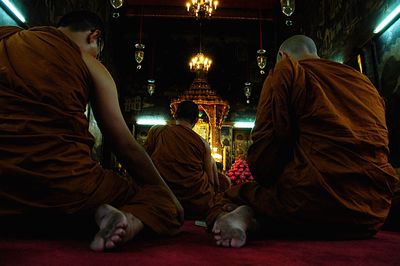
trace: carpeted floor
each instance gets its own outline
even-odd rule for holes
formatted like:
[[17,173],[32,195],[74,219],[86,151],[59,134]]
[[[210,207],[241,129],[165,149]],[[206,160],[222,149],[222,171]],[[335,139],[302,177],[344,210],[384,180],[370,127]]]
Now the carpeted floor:
[[337,241],[286,240],[279,239],[250,240],[244,248],[234,249],[215,247],[212,235],[204,232],[204,228],[196,226],[192,221],[187,221],[182,229],[182,233],[176,237],[160,239],[139,239],[128,244],[117,251],[102,253],[93,252],[89,250],[89,240],[56,239],[52,238],[44,239],[35,239],[31,237],[20,237],[2,236],[0,240],[0,266],[6,266],[10,265],[15,266],[21,265],[32,266],[61,265],[59,266],[94,265],[98,266],[109,265],[206,265],[336,265],[400,265],[400,233],[383,231],[379,233],[375,238],[367,240]]

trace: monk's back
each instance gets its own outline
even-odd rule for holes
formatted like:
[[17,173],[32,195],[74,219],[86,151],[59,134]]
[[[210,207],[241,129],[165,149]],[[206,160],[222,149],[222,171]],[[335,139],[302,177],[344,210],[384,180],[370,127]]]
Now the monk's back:
[[[375,152],[387,153],[388,142],[385,115],[384,104],[376,89],[365,76],[348,66],[325,60],[318,59],[316,60],[303,60],[299,63],[304,75],[304,85],[308,99],[306,104],[298,109],[299,119],[302,137],[321,141],[321,146],[325,142],[347,148],[362,155],[370,156],[370,160],[378,160],[383,158],[375,158]],[[294,98],[296,95],[296,90],[294,90]]]
[[[321,59],[307,59],[294,64],[294,77],[290,100],[293,107],[294,120],[297,125],[297,137],[293,153],[294,158],[288,164],[281,176],[280,184],[287,189],[292,190],[297,187],[301,193],[310,193],[309,198],[303,207],[312,209],[313,204],[324,206],[337,206],[338,212],[331,210],[329,216],[332,221],[347,220],[346,216],[350,214],[355,223],[381,225],[386,217],[390,205],[392,189],[397,180],[392,167],[388,161],[388,136],[385,119],[384,104],[376,89],[366,77],[360,73],[347,66]],[[293,192],[293,201],[300,197]]]
[[[0,201],[5,202],[15,202],[9,206],[15,212],[19,213],[18,206],[11,206],[16,202],[34,203],[40,205],[41,200],[51,202],[50,198],[59,196],[62,202],[62,193],[66,192],[70,197],[74,197],[74,193],[90,195],[93,189],[84,182],[96,183],[86,178],[91,177],[96,178],[100,177],[99,167],[90,157],[91,148],[93,144],[93,138],[88,131],[88,122],[84,114],[92,84],[89,72],[81,57],[79,47],[58,30],[51,27],[39,27],[28,30],[22,30],[15,27],[0,27],[0,140],[1,144],[0,153]],[[13,190],[19,191],[24,188],[20,198],[15,198]],[[49,186],[47,191],[36,191],[44,185]],[[7,213],[8,209],[6,205],[0,212]],[[65,202],[71,202],[66,197]],[[1,188],[7,188],[4,192]]]
[[165,180],[179,200],[184,208],[186,217],[198,217],[207,212],[212,203],[214,190],[210,183],[210,181],[205,169],[204,161],[206,152],[205,145],[201,137],[191,129],[185,126],[172,124],[164,126],[156,126],[151,129],[146,144],[146,149],[161,175]]

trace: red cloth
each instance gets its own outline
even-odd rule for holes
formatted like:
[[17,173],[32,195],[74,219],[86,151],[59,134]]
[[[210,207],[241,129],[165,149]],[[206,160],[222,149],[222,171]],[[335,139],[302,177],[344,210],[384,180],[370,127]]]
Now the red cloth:
[[116,252],[97,253],[89,250],[89,241],[77,240],[56,240],[9,238],[0,237],[0,265],[5,266],[11,265],[15,266],[22,265],[37,266],[56,265],[60,266],[93,265],[99,266],[106,265],[218,265],[326,265],[399,265],[400,257],[400,233],[380,231],[373,239],[365,240],[337,241],[287,240],[268,239],[264,240],[250,240],[245,247],[237,249],[222,248],[214,245],[212,234],[205,233],[203,228],[195,226],[193,221],[186,221],[181,234],[171,238],[167,238],[133,241]]

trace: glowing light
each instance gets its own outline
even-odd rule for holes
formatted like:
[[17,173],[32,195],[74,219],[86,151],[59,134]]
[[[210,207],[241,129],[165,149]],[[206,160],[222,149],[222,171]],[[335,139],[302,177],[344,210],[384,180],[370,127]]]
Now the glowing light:
[[213,153],[211,154],[215,161],[217,162],[221,162],[222,160],[222,155],[218,153]]
[[190,62],[189,63],[190,70],[193,72],[200,71],[208,72],[209,69],[213,61],[202,53],[197,53],[196,55],[192,57]]
[[186,8],[189,13],[193,15],[197,18],[203,18],[207,17],[208,18],[212,16],[213,12],[217,9],[219,2],[220,1],[214,0],[216,1],[206,0],[192,0],[186,3]]
[[373,32],[373,33],[377,34],[378,33],[388,25],[394,19],[395,19],[400,12],[400,5],[398,5],[381,23],[377,26]]
[[237,121],[239,122],[235,122],[234,125],[235,128],[253,128],[254,126],[254,122],[247,122]]
[[166,124],[166,120],[162,118],[158,117],[141,117],[137,119],[137,124],[140,125],[164,125]]
[[359,67],[361,73],[363,73],[362,63],[362,59],[360,54],[357,55],[357,60]]
[[212,150],[211,155],[216,162],[222,162],[223,156],[218,152],[218,148],[216,147],[212,147]]
[[14,5],[8,0],[1,0],[13,13],[23,24],[24,22],[25,24],[26,20],[24,17]]
[[340,54],[336,54],[332,59],[331,57],[331,60],[336,62],[339,63],[343,64],[344,61],[343,57],[344,56]]

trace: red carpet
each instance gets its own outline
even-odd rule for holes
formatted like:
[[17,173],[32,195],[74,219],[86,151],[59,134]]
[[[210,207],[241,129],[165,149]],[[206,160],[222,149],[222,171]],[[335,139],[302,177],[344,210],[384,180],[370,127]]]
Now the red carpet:
[[230,265],[353,265],[400,265],[400,233],[383,231],[378,234],[375,238],[368,240],[336,241],[286,240],[250,240],[245,247],[238,249],[221,248],[214,246],[212,235],[204,232],[204,228],[194,226],[193,222],[186,222],[180,235],[172,238],[146,240],[140,239],[135,242],[131,242],[118,251],[102,253],[91,252],[88,247],[89,242],[81,240],[43,240],[8,237],[0,239],[0,266],[17,265],[32,266],[61,265],[59,266],[94,265],[98,266],[107,265]]

